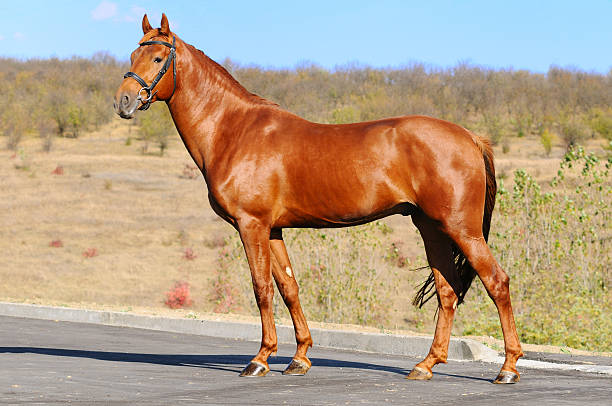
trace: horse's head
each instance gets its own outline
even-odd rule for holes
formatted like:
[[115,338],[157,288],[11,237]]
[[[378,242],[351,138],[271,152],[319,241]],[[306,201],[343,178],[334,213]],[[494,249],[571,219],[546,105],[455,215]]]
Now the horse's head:
[[117,91],[114,100],[114,111],[123,118],[131,119],[137,109],[146,110],[154,102],[158,100],[167,100],[171,98],[176,88],[176,44],[175,35],[170,31],[167,17],[162,13],[161,28],[153,29],[150,24],[145,13],[142,22],[142,27],[144,35],[139,44],[140,45],[131,55],[131,70],[124,75],[124,79]]

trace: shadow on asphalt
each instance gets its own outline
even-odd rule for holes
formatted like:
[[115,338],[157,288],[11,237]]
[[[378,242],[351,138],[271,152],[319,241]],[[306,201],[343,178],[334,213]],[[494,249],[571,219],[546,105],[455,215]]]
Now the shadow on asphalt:
[[[94,351],[38,347],[0,347],[0,353],[27,353],[63,357],[87,358],[107,361],[144,363],[175,366],[181,366],[212,369],[239,373],[252,359],[252,355],[221,354],[199,355],[177,354],[151,354],[139,353]],[[337,360],[326,358],[310,358],[313,365],[317,367],[348,368],[381,371],[397,374],[404,376],[409,373],[410,369],[399,368],[391,366],[360,362]],[[291,362],[292,358],[283,356],[272,356],[268,360],[271,369],[280,372]],[[463,375],[434,372],[434,375],[480,381],[493,382],[489,379]],[[274,367],[281,364],[280,368]]]
[[446,377],[459,378],[472,380],[483,381],[491,383],[493,382],[493,379],[469,376],[453,374],[437,372],[433,372],[434,377],[437,376],[442,376]]
[[[114,352],[94,351],[37,347],[0,347],[0,353],[29,353],[62,357],[88,358],[107,361],[144,363],[177,366],[185,366],[221,370],[239,373],[252,359],[251,355],[206,354],[200,355],[174,354],[150,354],[123,352]],[[397,374],[406,375],[410,370],[390,366],[367,363],[338,360],[323,358],[310,358],[315,367],[348,368],[383,371]],[[282,364],[282,369],[291,362],[291,358],[282,356],[269,357],[268,362],[273,370],[276,364]]]

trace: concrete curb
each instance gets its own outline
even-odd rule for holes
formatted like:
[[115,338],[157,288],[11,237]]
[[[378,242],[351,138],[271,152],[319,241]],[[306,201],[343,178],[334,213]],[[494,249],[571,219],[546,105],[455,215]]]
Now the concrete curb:
[[[98,324],[191,334],[258,342],[261,338],[261,326],[257,324],[200,319],[177,319],[117,312],[80,309],[0,302],[0,315],[16,317]],[[311,333],[316,346],[322,347],[396,355],[424,357],[428,353],[433,337],[398,335],[312,328]],[[452,338],[449,347],[449,359],[465,361],[497,359],[498,355],[495,351],[473,340]],[[295,343],[293,327],[282,325],[277,325],[278,342],[285,344]]]
[[[0,316],[5,316],[87,323],[181,333],[259,342],[262,327],[258,324],[202,319],[178,319],[108,311],[103,311],[0,302]],[[433,337],[423,336],[412,336],[313,328],[311,332],[315,346],[321,347],[395,355],[423,357],[428,353]],[[449,347],[448,360],[465,361],[479,361],[499,364],[503,364],[504,358],[495,351],[481,343],[466,338],[452,338]],[[525,359],[519,359],[516,366],[524,368],[570,370],[601,374],[612,375],[612,366],[567,364]],[[293,327],[284,325],[277,325],[278,342],[284,344],[295,343]]]

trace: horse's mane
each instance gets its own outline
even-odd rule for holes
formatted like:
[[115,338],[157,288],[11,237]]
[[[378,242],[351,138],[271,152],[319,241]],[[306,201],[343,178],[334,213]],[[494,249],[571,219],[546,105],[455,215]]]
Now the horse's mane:
[[[223,79],[219,81],[221,86],[232,89],[241,95],[246,97],[250,101],[259,104],[273,106],[279,106],[279,105],[256,94],[250,92],[239,83],[225,68],[209,57],[202,51],[183,41],[190,51],[200,59],[206,67],[211,68],[213,72]],[[161,33],[160,28],[151,30],[145,34],[139,43],[149,41],[158,36],[164,36],[163,40],[166,41],[171,42],[172,38],[168,38],[165,34]]]
[[229,83],[231,87],[235,89],[240,93],[245,96],[251,101],[260,104],[266,105],[279,106],[278,104],[262,97],[249,91],[236,80],[225,68],[209,57],[202,51],[189,44],[185,43],[194,53],[204,60],[205,65],[213,69],[213,71],[225,79],[225,83]]

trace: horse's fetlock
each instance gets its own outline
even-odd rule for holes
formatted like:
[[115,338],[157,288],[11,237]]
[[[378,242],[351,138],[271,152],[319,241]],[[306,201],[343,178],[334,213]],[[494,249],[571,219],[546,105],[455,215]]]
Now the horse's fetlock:
[[261,348],[261,352],[263,352],[269,354],[276,353],[278,349],[277,344],[278,343],[270,341],[266,340],[265,339],[262,343]]
[[430,354],[431,356],[431,361],[433,362],[433,366],[434,365],[441,363],[447,363],[447,354],[441,353],[440,354],[436,353],[437,354]]
[[308,335],[296,335],[296,340],[298,344],[298,346],[305,346],[312,347],[313,343],[313,342],[312,338],[310,334],[306,334]]

